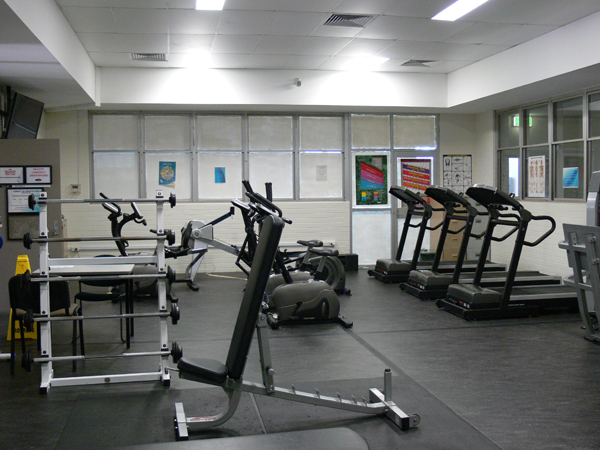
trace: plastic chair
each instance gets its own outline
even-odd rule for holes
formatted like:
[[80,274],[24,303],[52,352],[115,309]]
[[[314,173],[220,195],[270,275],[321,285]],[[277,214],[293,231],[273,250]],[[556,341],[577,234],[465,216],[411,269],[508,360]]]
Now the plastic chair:
[[[33,318],[40,317],[40,287],[39,283],[35,282],[26,283],[23,274],[14,276],[9,279],[9,293],[10,305],[12,313],[11,326],[11,349],[10,353],[11,367],[11,375],[14,375],[14,368],[16,356],[15,350],[16,325],[18,321],[21,332],[21,341],[22,353],[26,352],[26,345],[24,337],[24,318],[28,311],[33,312]],[[50,282],[50,317],[69,316],[77,315],[79,307],[71,301],[68,283],[66,281]],[[78,320],[73,320],[73,333],[72,344],[74,357],[77,353],[77,322],[82,322]],[[40,349],[40,333],[38,332],[37,344]],[[76,361],[73,361],[73,371],[76,371]]]

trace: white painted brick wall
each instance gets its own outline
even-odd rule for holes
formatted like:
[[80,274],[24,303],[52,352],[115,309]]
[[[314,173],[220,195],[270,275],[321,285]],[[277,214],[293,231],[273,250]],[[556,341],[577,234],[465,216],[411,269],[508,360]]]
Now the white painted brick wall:
[[[350,249],[350,202],[336,201],[326,202],[278,202],[286,217],[292,220],[293,224],[285,226],[281,243],[294,243],[300,239],[319,239],[326,243],[333,242],[340,253],[348,253]],[[99,204],[76,204],[62,204],[62,213],[67,221],[67,237],[110,236],[110,223],[107,218],[108,214]],[[229,211],[230,203],[179,203],[173,209],[165,205],[164,214],[165,228],[174,229],[177,237],[176,243],[180,242],[180,231],[187,220],[196,219],[209,222]],[[214,237],[230,244],[241,246],[245,237],[243,221],[236,208],[236,214],[215,226]],[[217,249],[210,249],[204,259],[199,272],[230,272],[240,270],[234,265],[235,256]],[[78,247],[80,251],[69,251],[68,257],[88,257],[95,254],[108,253],[118,254],[115,244],[97,242],[74,242],[67,244],[70,249]],[[139,204],[138,206],[148,223],[147,228],[131,222],[123,228],[122,236],[150,236],[148,229],[156,227],[156,207],[152,204]],[[185,268],[191,260],[191,256],[166,261],[177,273],[183,275]],[[130,241],[130,253],[138,251],[151,251],[134,249],[145,242]],[[87,246],[106,247],[106,250],[81,250]],[[123,212],[130,212],[130,205],[122,204]]]
[[[522,201],[523,206],[534,215],[547,215],[553,217],[556,222],[556,229],[553,234],[536,247],[524,247],[519,264],[519,270],[537,270],[543,273],[565,277],[573,274],[572,270],[568,265],[566,251],[559,248],[558,243],[564,239],[563,223],[578,224],[585,224],[585,204],[581,202],[552,202]],[[494,262],[509,264],[515,240],[512,236],[503,243],[492,243],[491,258]],[[527,233],[527,241],[534,241],[546,231],[549,225],[549,221],[532,221]],[[495,235],[499,237],[506,227],[498,227]]]

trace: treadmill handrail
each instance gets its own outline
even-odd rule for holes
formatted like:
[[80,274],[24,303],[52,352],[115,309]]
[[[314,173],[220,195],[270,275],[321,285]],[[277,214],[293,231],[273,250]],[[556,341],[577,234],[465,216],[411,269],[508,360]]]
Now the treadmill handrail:
[[524,241],[523,244],[531,247],[536,246],[543,241],[555,231],[556,227],[556,223],[554,219],[549,216],[544,215],[542,216],[532,216],[532,220],[547,220],[551,222],[551,228],[545,233],[536,240],[537,241],[532,242]]

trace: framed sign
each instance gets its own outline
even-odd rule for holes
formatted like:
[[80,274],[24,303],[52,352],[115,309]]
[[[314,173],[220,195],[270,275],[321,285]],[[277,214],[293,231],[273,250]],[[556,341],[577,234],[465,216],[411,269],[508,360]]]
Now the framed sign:
[[363,206],[388,205],[388,154],[369,154],[361,155],[359,154],[355,156],[355,199],[357,207]]
[[42,188],[6,188],[7,195],[7,212],[10,214],[30,214],[39,212],[39,205],[36,205],[34,210],[30,209],[28,200],[30,195],[33,194],[37,199],[43,190]]
[[21,166],[2,166],[0,169],[0,185],[24,184],[24,168]]
[[25,166],[25,184],[40,184],[51,185],[52,181],[52,166]]

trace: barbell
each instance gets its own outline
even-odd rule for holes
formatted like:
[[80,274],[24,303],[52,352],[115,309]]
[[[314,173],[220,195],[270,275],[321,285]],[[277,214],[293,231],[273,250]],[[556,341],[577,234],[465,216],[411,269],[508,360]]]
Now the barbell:
[[51,277],[37,274],[32,274],[28,269],[23,275],[22,281],[24,286],[25,286],[32,282],[47,282],[70,281],[107,281],[144,279],[151,278],[151,279],[164,278],[171,284],[176,281],[176,271],[169,266],[168,265],[166,273],[129,274],[101,275],[69,275],[65,276],[59,275]]
[[147,199],[111,199],[113,198],[105,199],[49,199],[41,197],[37,201],[34,194],[30,194],[28,198],[28,205],[30,209],[34,210],[36,205],[39,203],[49,204],[56,203],[103,203],[107,202],[120,203],[129,203],[133,202],[138,203],[161,203],[168,202],[172,209],[176,204],[176,197],[174,193],[170,193],[168,200],[163,198]]
[[173,325],[176,325],[181,317],[180,310],[177,304],[172,303],[170,312],[165,311],[152,313],[129,313],[109,315],[90,316],[86,317],[81,315],[67,316],[59,316],[53,317],[41,316],[35,317],[33,310],[28,310],[23,317],[23,323],[27,331],[33,331],[33,322],[49,322],[72,321],[98,319],[111,319],[116,318],[121,319],[136,318],[159,317],[170,317]]
[[50,243],[55,242],[59,243],[64,242],[78,242],[101,241],[114,241],[118,242],[131,241],[139,241],[150,240],[154,241],[159,240],[166,240],[169,245],[174,245],[176,237],[175,234],[172,230],[168,229],[163,234],[159,234],[155,237],[145,236],[115,237],[108,237],[104,236],[100,237],[81,237],[59,238],[51,238],[43,237],[33,238],[30,233],[26,233],[23,237],[23,244],[26,249],[31,249],[31,244],[36,243]]
[[84,355],[61,356],[45,357],[34,357],[32,350],[27,350],[22,356],[21,366],[28,372],[30,372],[34,363],[42,363],[64,361],[93,360],[115,358],[140,357],[155,356],[171,356],[176,364],[183,355],[183,348],[174,341],[172,344],[171,350],[166,350],[150,352],[125,353],[110,355],[109,354],[88,356]]

